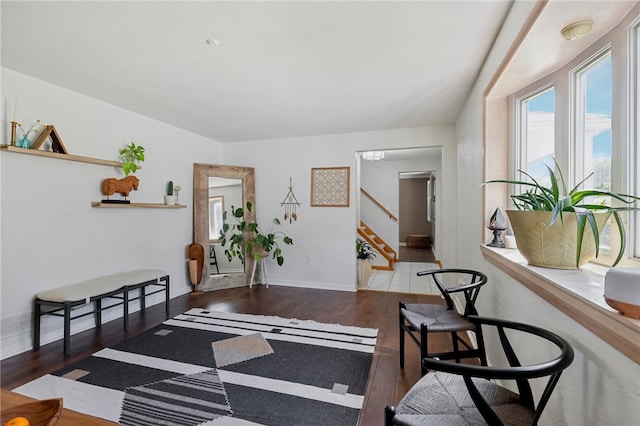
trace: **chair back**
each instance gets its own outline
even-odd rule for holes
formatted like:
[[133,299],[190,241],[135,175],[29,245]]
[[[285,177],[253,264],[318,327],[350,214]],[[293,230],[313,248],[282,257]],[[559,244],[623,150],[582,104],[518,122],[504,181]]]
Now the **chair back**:
[[[453,310],[454,306],[451,294],[461,292],[464,294],[465,304],[463,316],[478,315],[475,305],[480,289],[488,280],[485,274],[481,272],[469,269],[447,268],[417,272],[417,276],[431,276],[435,284],[438,288],[443,296],[449,310]],[[447,287],[445,281],[448,277],[465,281],[453,287]]]
[[[516,382],[520,398],[519,403],[534,412],[532,425],[537,423],[563,371],[573,362],[574,354],[572,347],[565,339],[550,331],[531,325],[505,320],[471,315],[467,319],[477,326],[478,345],[484,350],[487,327],[494,327],[498,334],[502,349],[509,365],[505,367],[478,366],[453,363],[427,358],[422,360],[424,367],[429,369],[463,376],[468,391],[475,404],[487,423],[499,425],[501,421],[480,393],[471,378],[482,378],[490,380],[512,380]],[[560,352],[556,357],[533,365],[522,365],[506,333],[507,328],[537,336],[550,342],[558,348]],[[529,379],[548,377],[544,390],[537,404],[535,402]]]

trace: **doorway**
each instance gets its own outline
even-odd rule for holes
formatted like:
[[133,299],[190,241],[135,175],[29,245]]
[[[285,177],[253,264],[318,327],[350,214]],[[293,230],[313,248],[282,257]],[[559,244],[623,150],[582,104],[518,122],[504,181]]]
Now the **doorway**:
[[[437,243],[441,225],[437,221],[439,205],[435,202],[439,197],[442,172],[442,146],[399,149],[385,149],[376,162],[363,159],[364,152],[358,152],[357,171],[356,175],[358,196],[357,211],[357,222],[363,221],[400,255],[393,271],[375,270],[369,282],[369,288],[375,290],[409,292],[433,294],[433,289],[424,287],[414,275],[418,271],[432,268],[437,257]],[[363,189],[373,197],[384,209],[378,207],[366,197],[362,196]],[[387,212],[392,213],[397,219],[393,220]],[[407,237],[414,236],[408,245]]]

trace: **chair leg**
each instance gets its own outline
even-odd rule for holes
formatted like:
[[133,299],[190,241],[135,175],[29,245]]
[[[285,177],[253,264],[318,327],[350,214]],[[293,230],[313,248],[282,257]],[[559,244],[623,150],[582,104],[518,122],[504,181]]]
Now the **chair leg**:
[[396,414],[395,407],[391,405],[387,405],[385,408],[385,418],[384,425],[387,426],[392,426],[393,424],[393,420]]
[[421,360],[429,356],[428,351],[428,329],[427,325],[423,323],[420,328],[420,354],[421,376],[427,375],[428,371],[424,366]]
[[461,358],[460,353],[458,342],[458,336],[456,332],[452,332],[451,335],[452,338],[453,350],[456,363],[460,363],[461,362]]
[[405,332],[403,323],[404,319],[401,313],[401,311],[405,306],[403,302],[400,302],[398,311],[399,315],[399,346],[400,368],[403,369],[404,367],[405,345],[405,339],[404,332]]

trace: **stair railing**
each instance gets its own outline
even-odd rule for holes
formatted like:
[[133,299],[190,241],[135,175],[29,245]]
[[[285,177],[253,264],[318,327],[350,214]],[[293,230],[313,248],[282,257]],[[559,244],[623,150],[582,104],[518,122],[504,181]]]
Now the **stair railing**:
[[390,219],[396,222],[398,222],[398,218],[391,212],[387,209],[369,193],[363,188],[360,188],[362,194],[363,194],[368,198],[378,207],[384,211],[386,215],[388,215]]

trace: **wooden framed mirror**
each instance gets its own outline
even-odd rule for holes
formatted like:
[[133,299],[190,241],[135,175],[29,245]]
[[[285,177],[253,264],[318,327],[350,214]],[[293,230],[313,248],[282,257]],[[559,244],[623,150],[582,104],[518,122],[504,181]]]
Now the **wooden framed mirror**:
[[[248,201],[255,205],[255,173],[254,168],[247,167],[194,163],[193,168],[193,186],[194,190],[193,199],[194,211],[193,240],[204,248],[205,256],[203,275],[200,290],[207,291],[243,286],[248,285],[253,264],[253,258],[245,257],[244,271],[229,272],[215,271],[216,267],[210,263],[210,247],[216,242],[211,239],[210,232],[211,215],[209,211],[211,192],[210,178],[237,180],[242,181],[242,202],[234,207],[244,207]],[[217,246],[216,254],[219,262],[226,262],[226,258],[222,259],[224,250]],[[232,207],[227,203],[224,209]]]

